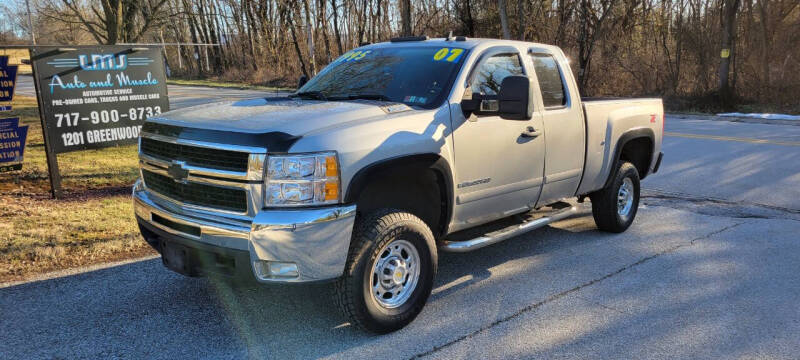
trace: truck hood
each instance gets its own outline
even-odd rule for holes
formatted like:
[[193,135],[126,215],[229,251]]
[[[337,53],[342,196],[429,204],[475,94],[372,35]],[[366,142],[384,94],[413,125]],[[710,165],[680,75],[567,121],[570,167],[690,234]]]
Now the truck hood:
[[260,98],[244,100],[213,103],[185,108],[165,113],[147,121],[188,128],[256,134],[271,132],[280,132],[295,136],[300,136],[313,130],[371,118],[384,117],[390,114],[412,111],[407,105],[399,103],[365,100],[343,101],[324,101],[281,98]]

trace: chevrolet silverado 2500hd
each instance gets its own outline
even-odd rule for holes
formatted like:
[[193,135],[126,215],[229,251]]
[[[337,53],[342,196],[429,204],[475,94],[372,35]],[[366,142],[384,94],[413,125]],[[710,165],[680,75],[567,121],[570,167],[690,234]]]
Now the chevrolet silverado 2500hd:
[[486,246],[575,214],[576,208],[560,200],[590,197],[593,216],[599,229],[619,233],[629,228],[637,213],[641,179],[659,169],[664,116],[661,99],[581,99],[566,57],[559,48],[535,43],[483,39],[411,37],[359,47],[341,56],[289,97],[257,99],[210,104],[172,111],[147,120],[142,129],[139,147],[141,177],[133,188],[135,214],[145,240],[161,253],[165,267],[189,276],[218,275],[253,279],[265,283],[333,281],[333,299],[354,324],[381,334],[404,327],[421,311],[434,285],[438,251],[464,252]]

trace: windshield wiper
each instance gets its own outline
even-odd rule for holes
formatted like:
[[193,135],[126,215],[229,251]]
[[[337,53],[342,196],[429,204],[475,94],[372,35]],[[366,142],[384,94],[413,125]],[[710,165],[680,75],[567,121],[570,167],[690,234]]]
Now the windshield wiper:
[[348,94],[348,95],[341,97],[350,100],[360,99],[369,100],[392,101],[390,98],[385,95],[381,94]]
[[289,98],[303,98],[321,100],[327,100],[327,98],[322,92],[318,91],[307,91],[303,92],[300,92],[288,95]]
[[353,100],[360,99],[367,100],[393,101],[385,95],[381,94],[355,94],[339,95],[325,96],[322,92],[318,91],[308,91],[306,92],[301,92],[288,95],[291,98],[299,97],[303,98],[316,99],[330,101]]

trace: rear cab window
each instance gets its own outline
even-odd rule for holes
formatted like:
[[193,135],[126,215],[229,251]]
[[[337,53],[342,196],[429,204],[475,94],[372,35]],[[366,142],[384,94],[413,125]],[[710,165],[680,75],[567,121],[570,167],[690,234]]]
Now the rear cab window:
[[557,62],[552,55],[533,53],[531,56],[538,82],[541,92],[543,104],[546,110],[550,110],[562,108],[567,105],[568,97],[564,83],[562,74]]

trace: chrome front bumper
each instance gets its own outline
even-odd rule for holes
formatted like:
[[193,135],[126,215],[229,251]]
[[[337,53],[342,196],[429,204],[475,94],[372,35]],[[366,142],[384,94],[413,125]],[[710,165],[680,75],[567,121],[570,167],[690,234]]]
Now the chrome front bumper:
[[151,226],[180,239],[185,243],[193,243],[249,252],[251,269],[256,279],[261,282],[303,282],[329,280],[341,276],[344,270],[356,213],[356,205],[347,205],[319,208],[276,210],[261,210],[252,218],[230,217],[225,215],[188,208],[151,193],[138,180],[133,188],[134,209],[137,217]]

